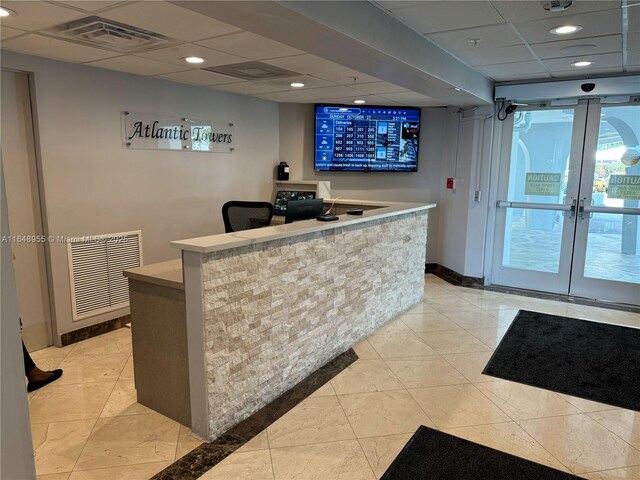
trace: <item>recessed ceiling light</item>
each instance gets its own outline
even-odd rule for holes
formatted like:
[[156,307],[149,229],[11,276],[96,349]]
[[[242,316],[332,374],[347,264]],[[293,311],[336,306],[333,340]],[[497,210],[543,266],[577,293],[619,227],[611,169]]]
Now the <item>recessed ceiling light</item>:
[[354,103],[357,104],[362,104],[366,103],[366,101],[361,99],[357,99],[359,100],[354,100]]
[[560,35],[565,35],[575,33],[583,29],[582,28],[582,27],[578,25],[563,25],[565,26],[560,26],[552,28],[550,31],[551,34]]
[[7,17],[11,15],[16,15],[16,12],[13,11],[4,7],[0,7],[0,17]]
[[306,85],[304,83],[300,82],[294,82],[290,84],[291,87],[296,88],[302,88]]
[[576,67],[586,67],[591,65],[595,62],[589,61],[579,61],[571,63],[571,66]]
[[461,91],[461,89],[457,87],[454,87],[454,90],[457,91]]
[[203,58],[199,57],[191,56],[193,57],[187,57],[183,59],[188,63],[195,64],[200,64],[204,62],[205,61]]

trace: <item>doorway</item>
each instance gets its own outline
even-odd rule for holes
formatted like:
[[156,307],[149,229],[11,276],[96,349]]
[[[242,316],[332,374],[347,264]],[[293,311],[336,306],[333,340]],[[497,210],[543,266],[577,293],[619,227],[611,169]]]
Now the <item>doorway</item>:
[[623,103],[608,103],[606,98],[575,101],[573,105],[553,106],[542,105],[520,107],[502,123],[502,130],[492,274],[492,284],[636,305],[640,304],[640,152],[640,97],[623,99]]
[[[2,70],[0,79],[2,111],[1,120],[1,152],[6,188],[10,238],[2,238],[5,242],[10,243],[13,257],[18,301],[18,311],[22,321],[23,329],[22,336],[27,349],[31,351],[44,348],[52,344],[51,314],[49,295],[44,232],[41,208],[32,113],[29,77],[24,73]],[[5,320],[18,322],[18,318]]]

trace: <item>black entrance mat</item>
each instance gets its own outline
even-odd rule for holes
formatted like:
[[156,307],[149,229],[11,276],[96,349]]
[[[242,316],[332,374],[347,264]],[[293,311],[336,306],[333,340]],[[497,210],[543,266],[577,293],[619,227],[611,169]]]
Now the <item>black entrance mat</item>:
[[570,480],[581,479],[576,476],[487,447],[435,430],[421,426],[415,433],[381,478],[381,480],[548,480]]
[[601,323],[529,311],[520,310],[483,371],[484,374],[632,410],[640,411],[640,329]]

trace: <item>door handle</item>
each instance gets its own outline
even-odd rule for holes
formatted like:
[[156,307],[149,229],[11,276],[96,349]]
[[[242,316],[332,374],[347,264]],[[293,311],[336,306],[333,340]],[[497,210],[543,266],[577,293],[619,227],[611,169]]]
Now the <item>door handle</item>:
[[578,213],[579,211],[579,218],[582,220],[584,220],[585,202],[585,198],[584,198],[579,201]]
[[569,218],[571,219],[575,217],[576,215],[577,203],[577,199],[575,198],[573,198],[571,204]]

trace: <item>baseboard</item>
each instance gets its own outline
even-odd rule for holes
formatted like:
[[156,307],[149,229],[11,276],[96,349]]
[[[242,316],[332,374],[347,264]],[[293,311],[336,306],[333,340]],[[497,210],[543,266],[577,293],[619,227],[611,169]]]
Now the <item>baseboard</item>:
[[62,346],[66,346],[75,343],[113,331],[123,327],[130,322],[130,315],[125,315],[120,317],[96,324],[85,327],[62,334],[60,338],[61,344]]
[[483,289],[484,287],[484,277],[473,277],[460,274],[444,266],[437,264],[437,268],[432,273],[452,284],[458,286]]
[[426,263],[425,266],[425,273],[434,273],[437,271],[438,265],[437,263]]

